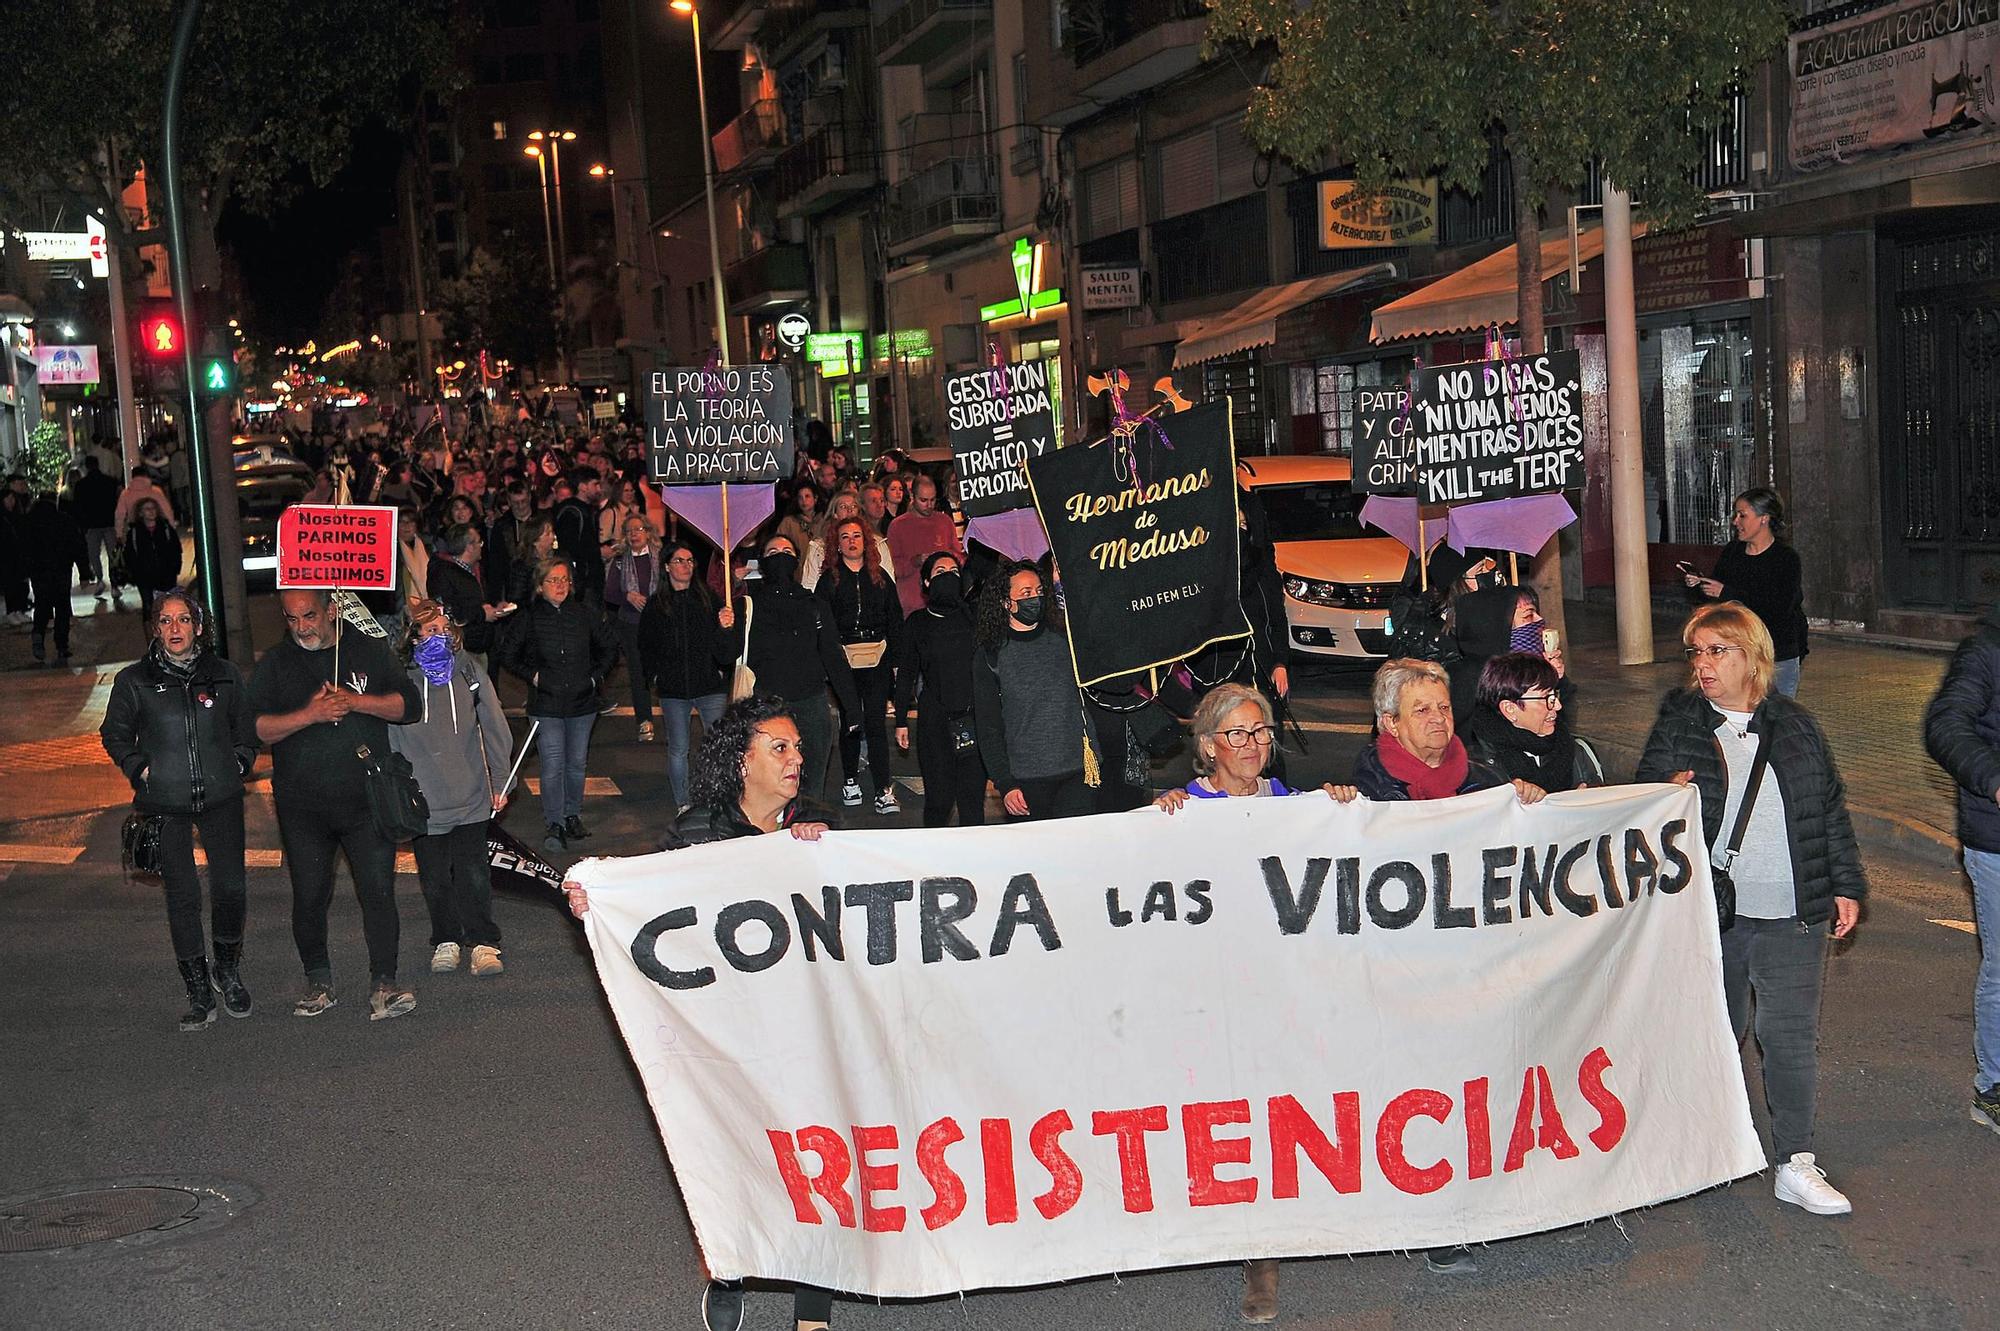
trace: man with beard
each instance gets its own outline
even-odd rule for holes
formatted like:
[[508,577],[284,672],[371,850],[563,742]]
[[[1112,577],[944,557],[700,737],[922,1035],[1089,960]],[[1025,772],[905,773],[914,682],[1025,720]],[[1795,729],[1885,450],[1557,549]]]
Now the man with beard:
[[280,593],[288,637],[260,660],[249,686],[258,739],[272,746],[274,803],[285,860],[293,885],[293,930],[308,986],[293,1010],[295,1017],[317,1017],[337,1002],[326,940],[337,854],[345,852],[362,916],[371,973],[370,1020],[401,1016],[415,1007],[415,995],[397,983],[399,923],[393,895],[396,846],[376,829],[365,793],[365,767],[359,748],[384,757],[390,752],[388,726],[417,719],[421,702],[414,684],[383,643],[359,633],[347,636],[324,591],[290,590]]

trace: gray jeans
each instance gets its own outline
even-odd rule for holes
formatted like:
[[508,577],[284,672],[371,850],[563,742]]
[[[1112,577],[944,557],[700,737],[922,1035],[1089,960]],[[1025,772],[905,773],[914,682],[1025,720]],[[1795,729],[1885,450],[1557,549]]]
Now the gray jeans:
[[1733,927],[1721,935],[1726,1003],[1739,1044],[1750,1027],[1752,996],[1755,1000],[1755,1032],[1762,1055],[1762,1071],[1776,1163],[1788,1161],[1793,1154],[1812,1151],[1816,1108],[1817,1032],[1828,937],[1827,923],[1806,926],[1797,918],[1771,920],[1737,917]]

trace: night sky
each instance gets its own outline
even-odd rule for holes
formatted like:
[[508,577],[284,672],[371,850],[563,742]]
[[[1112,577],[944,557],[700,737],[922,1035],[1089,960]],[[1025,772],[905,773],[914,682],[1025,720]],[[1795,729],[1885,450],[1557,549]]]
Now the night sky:
[[254,339],[268,345],[295,344],[326,331],[317,326],[321,309],[350,253],[375,247],[377,230],[395,219],[397,203],[396,178],[403,144],[400,135],[383,127],[358,134],[348,166],[323,190],[306,186],[291,205],[267,220],[234,209],[224,218],[220,236],[236,262],[244,287],[246,328]]

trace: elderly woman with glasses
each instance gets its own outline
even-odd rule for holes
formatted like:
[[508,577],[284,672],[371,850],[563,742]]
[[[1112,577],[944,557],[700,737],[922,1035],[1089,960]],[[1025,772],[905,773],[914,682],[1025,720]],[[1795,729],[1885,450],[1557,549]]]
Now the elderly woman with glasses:
[[1565,725],[1561,675],[1545,657],[1523,653],[1506,653],[1488,658],[1479,675],[1472,715],[1462,730],[1470,760],[1555,793],[1604,783],[1604,772],[1592,749]]
[[[1727,1007],[1739,1042],[1748,1031],[1753,1003],[1776,1161],[1776,1198],[1817,1215],[1849,1214],[1851,1202],[1829,1183],[1814,1154],[1817,1028],[1828,939],[1845,937],[1856,927],[1867,885],[1835,760],[1812,714],[1775,688],[1776,660],[1772,636],[1762,618],[1740,602],[1727,601],[1699,607],[1681,634],[1691,666],[1691,685],[1667,694],[1643,751],[1635,779],[1693,784],[1702,792],[1703,830],[1712,863],[1728,869],[1735,886],[1735,921],[1720,935]],[[1750,778],[1761,750],[1767,765],[1753,792]],[[1745,825],[1739,849],[1728,849],[1739,819]]]
[[[1276,747],[1277,734],[1272,705],[1259,690],[1234,683],[1219,685],[1205,694],[1189,724],[1195,743],[1194,767],[1197,775],[1185,788],[1166,791],[1154,803],[1170,814],[1191,799],[1295,795],[1280,779],[1265,774]],[[1257,1259],[1246,1262],[1241,1317],[1251,1323],[1270,1322],[1277,1316],[1278,1259]],[[1327,785],[1320,789],[1344,804],[1358,797],[1355,787]]]

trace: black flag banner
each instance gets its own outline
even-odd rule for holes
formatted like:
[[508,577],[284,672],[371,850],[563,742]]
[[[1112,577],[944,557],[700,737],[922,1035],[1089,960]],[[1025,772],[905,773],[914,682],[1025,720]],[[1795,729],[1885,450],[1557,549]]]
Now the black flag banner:
[[1034,502],[1051,542],[1063,591],[1076,678],[1085,686],[1169,664],[1217,643],[1249,636],[1239,594],[1238,513],[1229,404],[1219,401],[1165,417],[1166,439],[1151,421],[1136,421],[1131,444],[1119,433],[1089,446],[1054,450],[1027,463]]

